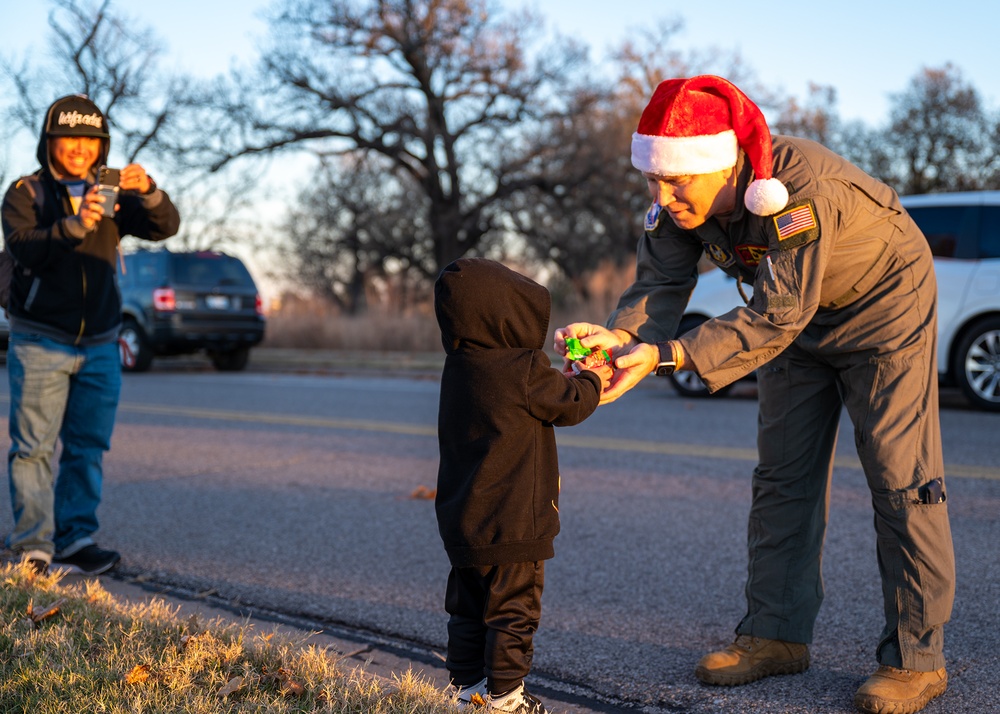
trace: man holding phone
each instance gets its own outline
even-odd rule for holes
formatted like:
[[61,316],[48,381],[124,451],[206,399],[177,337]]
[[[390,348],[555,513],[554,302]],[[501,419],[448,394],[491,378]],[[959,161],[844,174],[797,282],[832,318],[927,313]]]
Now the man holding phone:
[[[121,557],[116,551],[99,548],[92,538],[98,527],[96,512],[101,498],[103,453],[109,448],[122,383],[117,341],[121,320],[121,303],[115,277],[118,248],[122,234],[159,242],[177,233],[180,217],[166,193],[158,189],[141,164],[129,164],[118,172],[118,191],[105,195],[98,184],[98,168],[105,165],[111,144],[105,115],[85,95],[69,95],[56,100],[45,114],[37,154],[41,169],[12,183],[0,209],[6,250],[15,261],[7,307],[11,330],[7,362],[10,385],[10,449],[8,463],[14,524],[5,542],[8,550],[43,574],[52,565],[70,573],[98,574],[112,568]],[[57,476],[51,466],[57,438],[63,443]]]

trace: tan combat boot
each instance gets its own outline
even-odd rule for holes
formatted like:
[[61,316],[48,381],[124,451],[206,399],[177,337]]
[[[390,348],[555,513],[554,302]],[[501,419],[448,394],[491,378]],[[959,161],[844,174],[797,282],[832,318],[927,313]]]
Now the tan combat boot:
[[729,686],[746,684],[769,676],[800,673],[810,667],[808,645],[743,635],[739,635],[734,642],[724,650],[710,653],[701,658],[695,670],[696,677],[705,684]]
[[855,706],[862,712],[869,714],[912,714],[921,710],[934,698],[944,693],[947,687],[947,673],[944,667],[932,672],[922,672],[900,669],[882,664],[876,671],[858,690],[854,699]]

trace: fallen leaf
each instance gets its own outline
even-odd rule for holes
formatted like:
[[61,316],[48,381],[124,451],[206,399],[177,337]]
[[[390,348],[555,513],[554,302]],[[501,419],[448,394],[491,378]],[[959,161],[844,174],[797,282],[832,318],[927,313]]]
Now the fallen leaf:
[[243,677],[238,676],[233,678],[224,686],[219,690],[218,695],[220,698],[224,698],[231,694],[232,694],[239,690],[243,683]]
[[125,676],[125,682],[128,684],[141,684],[147,681],[149,677],[150,665],[146,664],[141,664],[133,667],[131,671]]
[[60,598],[43,610],[39,611],[34,611],[33,603],[29,602],[28,610],[27,612],[28,616],[36,626],[44,620],[54,616],[59,613],[61,605],[66,602],[65,598]]
[[290,671],[283,668],[279,668],[277,675],[281,683],[281,693],[286,696],[300,696],[305,693],[305,687],[300,683],[294,680]]
[[436,489],[431,489],[423,485],[419,485],[410,495],[410,498],[415,499],[423,499],[430,500],[436,498]]

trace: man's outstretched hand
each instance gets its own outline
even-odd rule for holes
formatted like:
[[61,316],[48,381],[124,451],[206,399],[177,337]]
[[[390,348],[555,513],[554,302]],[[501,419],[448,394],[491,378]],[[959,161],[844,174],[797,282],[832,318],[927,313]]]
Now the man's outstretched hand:
[[600,404],[605,404],[613,402],[631,389],[654,370],[659,361],[659,352],[655,345],[643,343],[638,343],[629,352],[614,359],[615,372],[610,385],[602,392]]
[[[611,354],[614,373],[608,386],[602,392],[600,404],[605,404],[615,401],[633,387],[655,369],[659,356],[657,348],[653,345],[637,343],[629,333],[619,330],[611,330],[599,325],[579,321],[558,329],[554,332],[554,350],[561,355],[566,356],[566,340],[570,338],[578,338],[583,346],[592,350],[607,350]],[[571,360],[565,359],[562,371],[572,373]]]

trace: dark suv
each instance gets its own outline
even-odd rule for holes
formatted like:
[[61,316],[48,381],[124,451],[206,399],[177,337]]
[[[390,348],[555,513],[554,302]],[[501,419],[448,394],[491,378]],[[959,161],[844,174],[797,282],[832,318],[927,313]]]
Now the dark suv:
[[180,252],[144,250],[124,255],[124,267],[119,277],[123,306],[123,324],[119,340],[123,371],[138,372],[148,370],[154,356],[189,354],[204,350],[216,368],[225,371],[242,370],[247,365],[250,348],[263,341],[265,326],[261,297],[248,270],[238,258],[219,252]]

